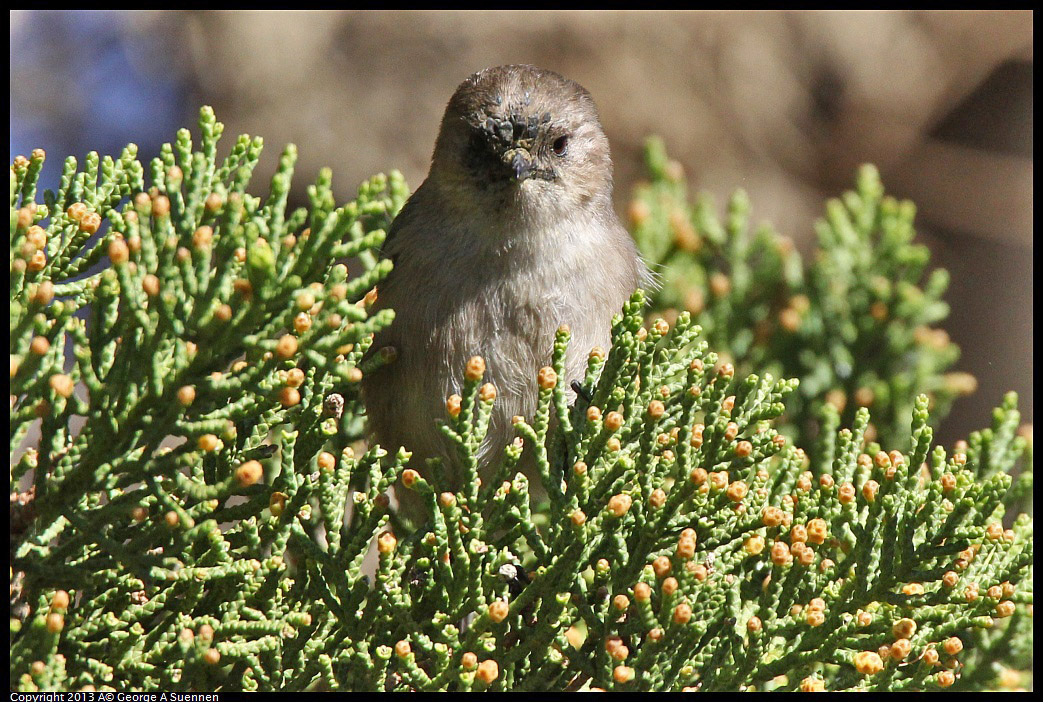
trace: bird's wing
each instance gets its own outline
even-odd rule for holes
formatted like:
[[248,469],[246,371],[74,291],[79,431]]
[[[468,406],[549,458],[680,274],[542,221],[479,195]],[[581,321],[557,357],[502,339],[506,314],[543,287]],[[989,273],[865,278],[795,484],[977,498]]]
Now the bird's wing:
[[423,183],[406,202],[393,221],[390,226],[380,250],[381,257],[391,259],[395,263],[401,241],[398,235],[401,230],[408,226],[409,222],[415,218],[418,213],[417,203],[422,197]]

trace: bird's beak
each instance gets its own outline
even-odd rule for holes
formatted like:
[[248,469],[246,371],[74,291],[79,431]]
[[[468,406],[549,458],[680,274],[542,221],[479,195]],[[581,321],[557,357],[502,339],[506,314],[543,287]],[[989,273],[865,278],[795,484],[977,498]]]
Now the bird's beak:
[[522,181],[532,177],[535,170],[531,155],[525,149],[510,149],[504,155],[503,160],[513,173],[515,180]]

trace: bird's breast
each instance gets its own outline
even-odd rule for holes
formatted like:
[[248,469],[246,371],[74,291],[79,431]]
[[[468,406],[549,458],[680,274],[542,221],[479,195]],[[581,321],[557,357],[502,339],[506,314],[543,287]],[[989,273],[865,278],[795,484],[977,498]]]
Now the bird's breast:
[[448,226],[455,218],[449,216],[438,231],[409,227],[401,232],[395,270],[380,286],[380,303],[397,311],[389,337],[418,366],[413,371],[428,374],[438,366],[438,388],[454,393],[470,356],[479,355],[486,359],[489,380],[498,386],[500,395],[526,392],[542,366],[550,362],[555,332],[563,323],[569,326],[573,335],[567,360],[569,379],[582,375],[587,354],[593,346],[607,346],[612,317],[634,288],[620,282],[620,270],[633,264],[619,251],[619,261],[605,254],[618,248],[609,231],[590,221],[565,221],[521,231],[493,231],[487,223],[471,221],[468,226]]

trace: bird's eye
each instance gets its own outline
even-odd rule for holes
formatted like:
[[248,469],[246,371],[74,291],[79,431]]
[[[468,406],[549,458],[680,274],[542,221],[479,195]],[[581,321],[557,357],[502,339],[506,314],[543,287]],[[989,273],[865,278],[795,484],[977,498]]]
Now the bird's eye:
[[552,147],[553,153],[557,156],[563,156],[567,152],[569,141],[569,136],[561,136],[553,142]]

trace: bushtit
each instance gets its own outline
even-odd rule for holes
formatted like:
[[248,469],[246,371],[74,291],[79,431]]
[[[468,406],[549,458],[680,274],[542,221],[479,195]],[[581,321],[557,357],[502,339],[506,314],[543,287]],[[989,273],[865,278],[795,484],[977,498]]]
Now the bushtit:
[[427,178],[406,203],[389,230],[383,253],[394,261],[393,271],[379,285],[376,307],[395,309],[395,321],[376,336],[371,351],[390,346],[396,350],[396,360],[363,377],[363,390],[372,430],[382,446],[391,450],[401,445],[414,453],[411,465],[424,472],[424,458],[440,457],[451,472],[457,455],[439,431],[436,420],[446,418],[446,397],[461,390],[467,360],[476,355],[486,360],[486,378],[498,391],[487,437],[479,452],[480,467],[493,463],[513,436],[511,417],[532,415],[536,407],[538,370],[550,362],[555,331],[564,323],[572,329],[564,383],[583,378],[589,351],[596,346],[608,347],[612,317],[638,286],[648,282],[648,272],[633,242],[613,211],[611,154],[593,100],[584,88],[554,72],[522,64],[482,70],[461,83],[447,105]]

